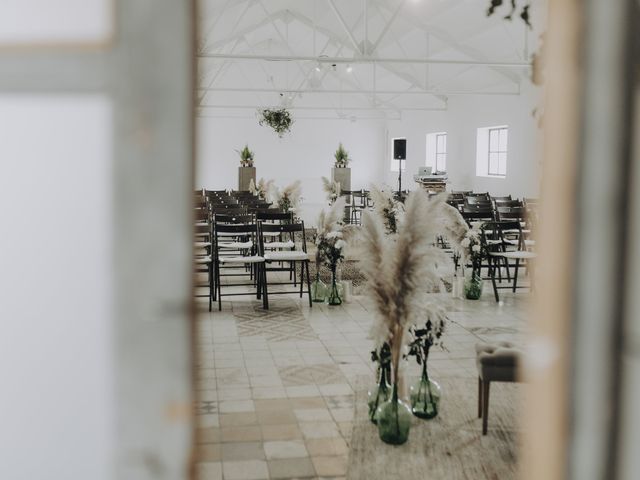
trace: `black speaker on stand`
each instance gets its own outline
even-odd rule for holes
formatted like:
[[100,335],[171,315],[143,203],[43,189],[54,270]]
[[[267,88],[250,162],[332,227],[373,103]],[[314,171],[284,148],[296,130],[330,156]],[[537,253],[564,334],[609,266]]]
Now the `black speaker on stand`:
[[398,189],[398,199],[403,202],[404,200],[402,193],[402,161],[406,160],[406,139],[393,139],[393,158],[399,161]]

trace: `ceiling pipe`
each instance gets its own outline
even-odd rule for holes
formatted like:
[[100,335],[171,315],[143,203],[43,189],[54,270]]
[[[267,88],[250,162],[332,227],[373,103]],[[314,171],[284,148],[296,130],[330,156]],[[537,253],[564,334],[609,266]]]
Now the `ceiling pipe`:
[[331,64],[336,63],[381,64],[388,63],[411,64],[452,65],[465,65],[492,67],[500,67],[527,68],[531,67],[531,63],[518,61],[514,62],[489,61],[469,60],[438,59],[416,58],[398,58],[372,57],[358,56],[350,58],[346,57],[335,57],[284,55],[264,55],[242,54],[208,53],[202,53],[197,56],[202,59],[243,60],[264,61],[308,61]]

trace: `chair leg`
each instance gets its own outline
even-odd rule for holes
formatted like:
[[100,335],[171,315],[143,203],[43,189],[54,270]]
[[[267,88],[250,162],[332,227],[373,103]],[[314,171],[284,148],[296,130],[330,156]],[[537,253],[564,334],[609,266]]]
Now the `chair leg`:
[[212,310],[212,304],[214,288],[213,283],[213,262],[210,262],[208,266],[208,270],[209,290],[209,312],[213,311]]
[[514,274],[513,293],[515,293],[516,292],[518,276],[518,271],[519,267],[520,259],[516,259],[515,270]]
[[263,291],[262,290],[263,300],[263,308],[266,310],[270,309],[269,308],[268,298],[267,281],[267,274],[266,263],[264,263],[261,267],[261,271]]
[[257,300],[260,300],[261,298],[262,281],[260,273],[260,267],[257,263],[252,265],[252,272],[254,272],[255,276],[254,286],[256,287],[256,296]]
[[485,435],[487,434],[488,422],[489,394],[490,396],[490,381],[483,381],[482,410],[483,408],[482,417],[482,434]]
[[309,261],[305,261],[304,263],[303,261],[303,268],[306,264],[306,275],[307,289],[309,304],[310,308],[312,308],[313,304],[312,300],[310,287],[311,285],[310,280],[309,265]]
[[299,294],[301,299],[303,295],[304,277],[304,262],[300,262],[301,267],[300,268],[300,292]]
[[494,294],[496,302],[499,302],[499,298],[498,291],[495,278],[495,272],[496,268],[499,268],[497,264],[498,260],[494,258],[494,267],[491,273],[492,287],[493,285]]
[[482,402],[483,388],[483,384],[482,380],[479,376],[478,379],[478,418],[482,418]]
[[219,311],[223,310],[222,309],[221,301],[221,289],[220,272],[220,268],[219,264],[216,264],[216,268],[217,274],[216,273],[217,292]]

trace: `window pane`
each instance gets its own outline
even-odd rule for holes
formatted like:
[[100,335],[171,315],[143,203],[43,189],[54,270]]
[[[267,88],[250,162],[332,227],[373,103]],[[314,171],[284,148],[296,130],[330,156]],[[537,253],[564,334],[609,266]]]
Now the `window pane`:
[[507,146],[508,130],[506,129],[501,129],[500,132],[500,137],[499,150],[503,152],[507,152]]
[[440,153],[444,151],[444,136],[442,135],[437,135],[437,152]]
[[447,136],[446,134],[442,136],[443,140],[443,147],[441,151],[444,153],[448,152],[447,151]]
[[[15,394],[4,395],[0,412],[2,459],[0,463],[0,477],[4,479],[106,479],[110,477],[114,393],[111,372],[113,361],[111,301],[112,270],[111,245],[111,192],[112,130],[111,101],[99,95],[58,96],[18,96],[0,95],[0,217],[3,222],[0,256],[3,278],[19,280],[9,287],[10,295],[4,287],[0,309],[2,327],[0,375],[5,391]],[[28,353],[22,349],[28,338],[32,346]],[[32,451],[42,453],[34,463]],[[73,460],[62,455],[60,451],[73,454]],[[45,391],[47,408],[42,408]],[[22,209],[15,206],[16,199],[21,202]],[[31,279],[31,284],[19,279]]]
[[499,146],[499,130],[490,130],[489,135],[489,151],[497,151],[497,150]]
[[498,172],[498,154],[496,153],[490,153],[489,156],[488,169],[488,173],[491,174],[497,174]]
[[505,153],[500,153],[499,156],[499,164],[498,173],[501,175],[506,175],[506,170],[507,154]]
[[111,35],[113,29],[112,24],[113,0],[0,0],[0,44],[28,44],[51,43],[96,43],[106,41]]

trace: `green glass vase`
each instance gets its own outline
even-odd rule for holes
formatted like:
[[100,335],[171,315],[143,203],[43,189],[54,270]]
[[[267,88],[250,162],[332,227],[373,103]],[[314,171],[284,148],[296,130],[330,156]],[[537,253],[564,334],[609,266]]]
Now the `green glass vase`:
[[342,299],[340,291],[337,282],[336,276],[336,272],[335,267],[332,271],[332,277],[331,284],[328,290],[327,299],[327,304],[336,306],[342,304]]
[[416,416],[423,419],[431,419],[437,416],[439,404],[442,392],[439,384],[429,378],[427,371],[426,360],[423,364],[423,369],[421,379],[410,388],[410,400],[412,413]]
[[464,291],[466,299],[474,300],[478,300],[482,295],[483,283],[482,279],[479,273],[474,270],[471,276],[465,280]]
[[324,302],[326,298],[327,291],[327,287],[325,283],[321,281],[319,273],[316,273],[315,281],[311,285],[311,293],[312,301],[317,303],[320,302]]
[[379,436],[382,441],[388,444],[397,445],[403,444],[407,441],[410,431],[412,415],[410,408],[398,398],[397,384],[394,384],[390,400],[384,403],[379,407],[377,417],[377,423]]
[[387,368],[379,368],[380,374],[379,382],[368,392],[368,396],[369,418],[373,424],[377,424],[378,408],[384,403],[388,401],[391,393],[391,388],[387,381]]

